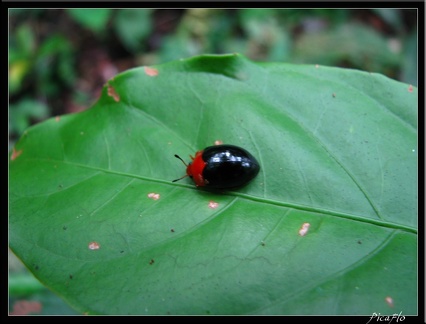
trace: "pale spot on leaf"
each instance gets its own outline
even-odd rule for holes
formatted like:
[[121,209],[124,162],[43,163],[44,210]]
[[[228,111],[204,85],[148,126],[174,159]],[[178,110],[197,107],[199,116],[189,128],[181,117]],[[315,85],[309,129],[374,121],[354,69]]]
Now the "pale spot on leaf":
[[310,223],[303,223],[301,229],[299,231],[299,235],[301,236],[305,236],[307,233],[309,229],[310,225]]
[[216,209],[217,208],[219,204],[218,203],[213,201],[209,201],[208,207],[212,209]]
[[385,300],[389,307],[394,307],[394,302],[392,297],[388,296],[385,298]]
[[88,246],[89,249],[92,250],[98,250],[100,248],[100,244],[97,242],[90,242]]
[[118,102],[120,101],[120,97],[113,87],[109,84],[108,83],[107,93],[108,91],[108,96],[112,97],[114,100],[114,101]]
[[156,193],[150,193],[146,196],[148,196],[148,198],[155,200],[161,199],[160,198],[160,194]]
[[22,154],[22,150],[17,150],[14,148],[13,147],[11,158],[12,162],[14,160]]
[[148,76],[157,76],[159,72],[158,71],[157,69],[145,66],[144,68],[145,72]]

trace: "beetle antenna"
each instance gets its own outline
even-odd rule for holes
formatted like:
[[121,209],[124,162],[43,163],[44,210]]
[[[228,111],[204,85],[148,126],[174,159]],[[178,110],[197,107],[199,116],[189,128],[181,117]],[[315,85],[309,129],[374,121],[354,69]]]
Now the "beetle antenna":
[[[186,162],[179,156],[177,154],[173,155],[180,160],[182,161],[185,166],[188,166]],[[177,179],[171,181],[174,182],[178,181],[188,176],[188,174],[185,175]]]
[[180,178],[173,180],[171,181],[174,182],[179,181],[180,180],[188,176],[189,175],[185,175]]
[[179,156],[177,154],[173,155],[180,160],[182,161],[185,166],[188,166],[186,162]]

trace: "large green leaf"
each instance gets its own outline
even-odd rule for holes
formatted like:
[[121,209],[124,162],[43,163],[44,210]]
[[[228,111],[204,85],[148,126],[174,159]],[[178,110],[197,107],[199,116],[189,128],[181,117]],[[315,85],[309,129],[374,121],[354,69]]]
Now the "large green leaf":
[[[417,314],[417,89],[373,73],[311,65],[254,63],[236,54],[220,56],[202,56],[151,67],[141,67],[122,73],[107,83],[98,102],[88,111],[50,119],[27,130],[10,155],[10,246],[38,279],[80,311],[92,314],[365,314]],[[215,193],[197,189],[188,177],[174,184],[170,181],[185,174],[185,167],[173,155],[188,156],[216,141],[243,146],[259,159],[261,171],[254,181],[237,191]]]

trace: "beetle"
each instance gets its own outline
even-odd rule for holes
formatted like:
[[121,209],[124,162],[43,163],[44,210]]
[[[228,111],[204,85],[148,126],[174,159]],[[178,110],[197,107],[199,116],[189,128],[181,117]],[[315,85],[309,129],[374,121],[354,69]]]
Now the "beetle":
[[186,167],[186,175],[171,182],[175,182],[188,176],[192,178],[197,187],[203,187],[215,189],[226,189],[240,187],[245,185],[257,176],[260,170],[260,165],[254,156],[246,150],[240,147],[233,145],[221,144],[207,147],[203,150],[196,152],[195,157],[190,156],[192,161],[188,164],[179,156],[175,154],[175,157],[181,160]]

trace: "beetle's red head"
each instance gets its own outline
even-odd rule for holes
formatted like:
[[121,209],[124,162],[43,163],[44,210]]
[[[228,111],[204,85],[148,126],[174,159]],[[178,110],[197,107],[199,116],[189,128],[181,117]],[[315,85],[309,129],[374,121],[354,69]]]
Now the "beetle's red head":
[[186,167],[186,175],[185,175],[180,178],[174,180],[171,182],[175,182],[180,180],[188,176],[192,178],[197,186],[205,186],[206,183],[204,177],[203,179],[202,173],[206,163],[203,161],[202,156],[202,151],[198,151],[196,154],[195,158],[191,156],[192,162],[187,164],[181,157],[175,154],[175,157],[181,160]]

